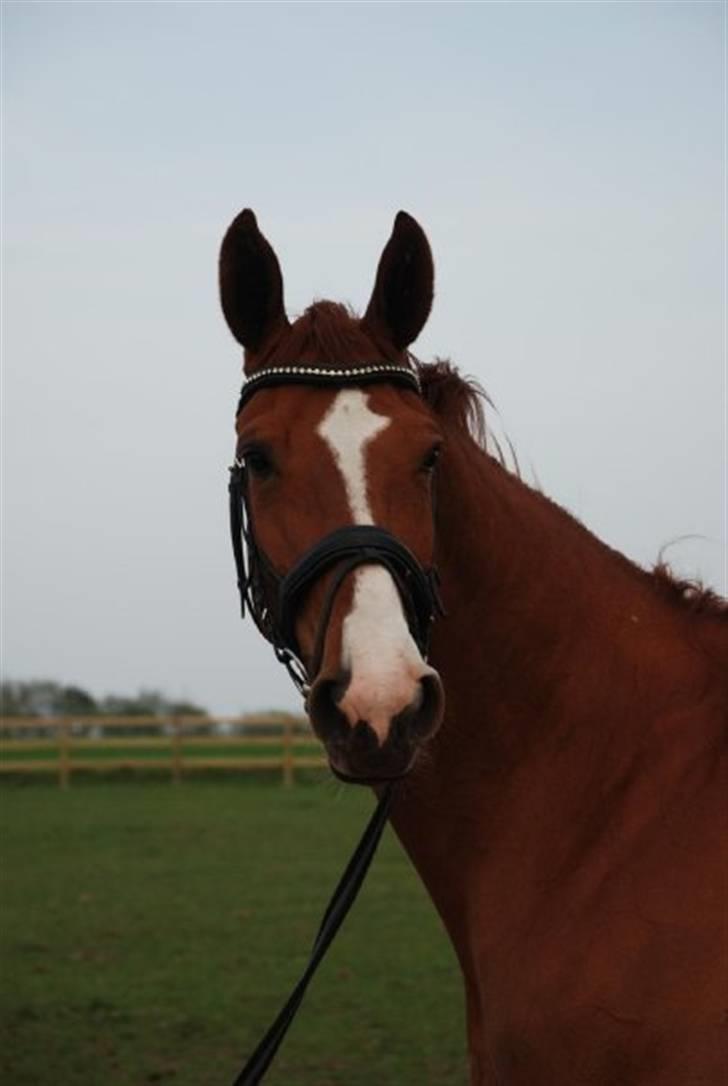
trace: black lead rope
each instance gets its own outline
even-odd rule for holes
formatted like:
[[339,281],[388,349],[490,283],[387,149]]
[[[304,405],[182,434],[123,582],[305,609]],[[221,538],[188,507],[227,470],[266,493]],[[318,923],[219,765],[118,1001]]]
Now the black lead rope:
[[393,796],[394,785],[390,783],[385,787],[374,812],[333,894],[320,925],[308,964],[280,1012],[234,1081],[232,1086],[256,1086],[262,1080],[286,1034],[302,1002],[309,984],[356,898],[377,848],[388,818]]

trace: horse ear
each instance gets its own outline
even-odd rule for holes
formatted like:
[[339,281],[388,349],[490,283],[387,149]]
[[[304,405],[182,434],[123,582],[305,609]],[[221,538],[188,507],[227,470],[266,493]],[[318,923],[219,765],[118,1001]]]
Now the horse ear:
[[383,251],[379,264],[372,296],[363,320],[372,330],[385,335],[398,350],[403,349],[416,339],[425,323],[431,308],[434,290],[434,269],[431,251],[426,235],[415,219],[402,210],[396,216],[392,233]]
[[276,329],[288,326],[283,300],[283,283],[279,264],[274,250],[260,231],[253,211],[245,208],[231,223],[222,242],[219,261],[219,279],[221,304],[226,321],[234,337],[249,351],[255,353]]

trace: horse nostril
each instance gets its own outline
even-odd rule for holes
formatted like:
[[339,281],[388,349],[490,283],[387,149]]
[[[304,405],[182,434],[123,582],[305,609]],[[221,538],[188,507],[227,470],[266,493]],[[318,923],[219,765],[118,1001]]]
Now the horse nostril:
[[317,735],[325,742],[346,741],[350,732],[350,727],[345,715],[338,706],[349,684],[350,678],[349,673],[342,673],[339,677],[331,679],[321,679],[314,683],[308,702],[308,710],[313,727]]
[[423,740],[435,732],[441,722],[444,708],[444,695],[441,683],[438,676],[434,674],[424,675],[419,684],[418,693],[406,711],[400,715],[413,736]]

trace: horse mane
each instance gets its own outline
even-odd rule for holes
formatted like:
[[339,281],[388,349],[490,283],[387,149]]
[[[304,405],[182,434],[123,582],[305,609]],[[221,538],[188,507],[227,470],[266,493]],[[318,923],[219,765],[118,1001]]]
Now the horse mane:
[[681,578],[674,574],[667,563],[659,561],[653,568],[650,574],[654,585],[662,596],[672,601],[693,614],[709,615],[728,621],[728,600],[703,584],[699,579]]
[[473,378],[464,378],[449,360],[437,358],[430,364],[416,362],[416,367],[421,383],[423,396],[427,404],[443,423],[469,436],[484,450],[487,445],[487,433],[483,403],[490,402],[484,390]]
[[497,437],[487,425],[485,414],[485,405],[496,411],[492,400],[477,380],[471,377],[464,377],[450,360],[438,358],[431,364],[420,363],[410,355],[419,375],[424,399],[444,425],[470,438],[481,451],[493,457],[501,467],[522,480],[521,470],[515,450],[507,434],[505,438],[510,456],[510,464]]
[[[485,452],[489,452],[489,445],[494,443],[497,461],[508,471],[508,466],[499,444],[486,425],[484,405],[494,406],[485,391],[475,379],[463,377],[449,360],[437,358],[433,364],[417,363],[424,399],[446,427],[451,427],[469,437]],[[668,564],[660,560],[653,569],[641,571],[649,580],[660,596],[692,614],[708,615],[728,621],[728,601],[696,579],[683,579],[674,574]],[[509,441],[510,450],[516,467],[510,472],[522,480],[513,448]],[[623,558],[631,566],[635,566],[629,559]]]

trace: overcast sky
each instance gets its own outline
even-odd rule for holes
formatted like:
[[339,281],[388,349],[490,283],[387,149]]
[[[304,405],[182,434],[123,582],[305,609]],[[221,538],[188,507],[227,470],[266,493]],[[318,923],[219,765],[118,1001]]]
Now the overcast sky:
[[437,4],[33,3],[4,3],[4,339],[4,675],[79,683],[100,694],[153,686],[224,712],[299,704],[269,648],[238,614],[226,519],[226,483],[241,357],[218,312],[215,263],[222,233],[238,209],[249,204],[281,258],[290,316],[319,296],[366,306],[380,252],[400,206],[416,216],[430,236],[438,272],[433,316],[414,349],[422,359],[447,354],[489,389],[526,472],[610,544],[645,566],[665,551],[673,566],[725,592],[724,140],[725,8],[721,2]]

